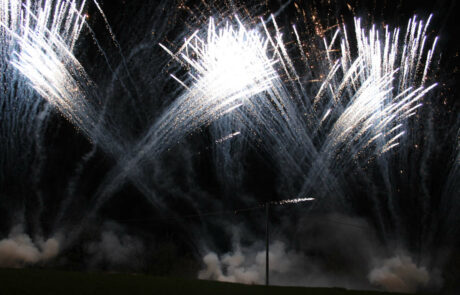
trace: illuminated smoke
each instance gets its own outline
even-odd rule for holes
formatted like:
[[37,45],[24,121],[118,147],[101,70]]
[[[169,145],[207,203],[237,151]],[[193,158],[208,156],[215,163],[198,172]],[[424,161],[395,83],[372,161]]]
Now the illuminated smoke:
[[[363,219],[350,217],[336,214],[305,216],[298,224],[298,231],[295,238],[297,246],[295,250],[274,236],[269,248],[270,284],[277,285],[321,287],[342,287],[350,289],[376,289],[380,288],[390,292],[407,292],[412,293],[423,289],[430,285],[434,288],[439,287],[440,283],[437,272],[416,264],[408,254],[395,254],[393,249],[388,251],[377,239],[373,228]],[[245,244],[234,237],[233,244],[231,251],[221,254],[211,251],[206,251],[203,255],[203,268],[198,274],[199,279],[207,279],[248,284],[263,284],[265,280],[265,246],[262,241]],[[243,233],[244,239],[247,240],[247,233]]]
[[371,283],[383,287],[386,291],[393,292],[415,293],[417,289],[426,285],[427,285],[430,279],[430,275],[425,267],[419,267],[414,263],[410,257],[403,255],[384,260],[381,266],[372,270],[369,274],[369,279]]
[[18,268],[39,263],[44,263],[54,258],[58,255],[60,248],[60,244],[58,239],[54,238],[45,239],[41,238],[33,239],[28,235],[24,233],[21,226],[14,227],[7,238],[0,240],[0,267],[9,267]]

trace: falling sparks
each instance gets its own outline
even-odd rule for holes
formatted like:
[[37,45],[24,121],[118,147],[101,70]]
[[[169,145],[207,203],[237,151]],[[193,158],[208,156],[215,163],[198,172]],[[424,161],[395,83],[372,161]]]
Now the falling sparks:
[[271,82],[278,75],[273,67],[277,60],[273,57],[269,57],[267,52],[268,40],[255,30],[247,30],[237,16],[237,26],[232,26],[228,22],[222,27],[216,27],[215,21],[212,17],[204,34],[197,31],[187,38],[178,52],[174,54],[162,44],[159,45],[172,56],[191,68],[189,75],[192,80],[191,86],[184,86],[188,84],[174,77],[182,85],[193,91],[198,91],[202,100],[213,100],[229,106],[234,101],[242,101],[270,88]]
[[294,204],[303,202],[314,201],[315,199],[316,198],[307,197],[309,198],[305,198],[287,199],[279,201],[275,201],[269,203],[272,205],[277,205]]
[[[82,67],[73,55],[72,51],[79,36],[85,21],[81,14],[84,7],[85,1],[79,6],[73,1],[57,1],[53,6],[53,1],[44,1],[43,6],[34,10],[29,1],[24,6],[12,4],[16,1],[5,1],[10,3],[10,9],[2,12],[10,17],[3,17],[0,25],[5,28],[19,46],[19,50],[14,53],[14,57],[11,62],[31,83],[34,89],[63,113],[66,117],[83,130],[88,131],[87,122],[84,122],[90,111],[84,98],[85,89],[80,85],[85,85],[87,78]],[[8,19],[14,19],[19,16],[18,22],[8,22]]]
[[[364,150],[377,155],[387,152],[399,145],[404,135],[406,122],[422,105],[421,99],[438,84],[425,85],[438,39],[429,44],[426,34],[431,17],[425,23],[414,18],[410,20],[404,34],[399,28],[379,30],[374,26],[367,30],[363,28],[360,19],[354,19],[356,45],[349,43],[345,26],[336,30],[330,39],[323,34],[321,42],[326,57],[312,66],[306,57],[311,54],[305,51],[302,32],[294,25],[296,43],[285,42],[273,15],[270,21],[261,20],[260,25],[251,28],[236,15],[231,21],[211,18],[205,27],[190,34],[177,51],[159,45],[188,71],[185,76],[171,75],[184,89],[137,141],[126,143],[123,139],[95,127],[101,118],[101,111],[91,81],[72,52],[79,35],[88,18],[83,12],[85,2],[78,6],[76,1],[44,1],[42,6],[34,10],[28,1],[23,7],[16,1],[2,1],[1,19],[2,35],[6,31],[19,45],[11,62],[30,82],[33,88],[76,125],[118,159],[117,165],[103,183],[98,206],[102,205],[116,189],[123,185],[125,179],[137,179],[140,165],[158,157],[166,150],[200,128],[216,123],[222,117],[233,116],[240,121],[241,128],[228,129],[213,140],[218,144],[237,136],[256,141],[258,147],[267,150],[288,178],[291,173],[305,180],[299,195],[308,195],[308,188],[316,185],[318,177],[334,191],[334,167],[343,167]],[[294,51],[288,44],[297,44],[303,66],[299,67],[291,56]],[[312,91],[304,81],[314,81],[322,83]],[[95,129],[104,136],[94,136]],[[117,43],[109,27],[112,40]]]
[[241,134],[241,132],[235,132],[233,133],[228,135],[224,137],[217,140],[216,139],[216,143],[221,143],[230,139],[236,136]]
[[[425,25],[422,20],[417,22],[415,17],[409,21],[405,36],[401,41],[399,27],[391,33],[386,26],[383,35],[374,26],[367,32],[362,28],[360,19],[355,19],[355,29],[357,42],[358,56],[355,61],[350,59],[350,45],[346,40],[342,40],[342,67],[346,78],[338,88],[339,92],[351,83],[361,85],[336,122],[331,133],[334,144],[355,142],[362,138],[363,147],[367,147],[379,137],[385,138],[387,142],[379,148],[382,153],[398,145],[396,141],[403,133],[395,137],[388,137],[397,129],[403,127],[401,123],[412,115],[415,109],[421,106],[418,102],[424,95],[432,90],[437,84],[427,87],[423,87],[436,43],[436,39],[425,57],[425,63],[422,62],[426,40],[425,33],[430,20],[431,16]],[[419,76],[420,68],[424,64],[423,75]],[[320,91],[325,88],[325,84],[331,80],[327,78]],[[368,133],[372,138],[365,140]],[[330,111],[328,110],[324,117],[328,116]],[[380,39],[381,34],[384,39]]]

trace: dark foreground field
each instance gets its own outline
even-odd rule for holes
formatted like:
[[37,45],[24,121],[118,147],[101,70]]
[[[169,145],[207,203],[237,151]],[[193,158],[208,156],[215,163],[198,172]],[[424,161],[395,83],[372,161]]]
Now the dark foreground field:
[[305,294],[312,295],[382,295],[391,293],[367,291],[349,291],[344,289],[334,288],[275,287],[269,287],[216,282],[210,281],[182,279],[133,274],[117,274],[72,272],[32,269],[0,269],[0,295],[18,294],[51,295],[76,294],[80,295],[93,294],[108,294],[112,295],[121,294],[127,295],[142,294],[178,294],[223,295],[227,294],[236,295],[250,294],[254,295],[261,294],[266,295],[270,294],[289,295]]

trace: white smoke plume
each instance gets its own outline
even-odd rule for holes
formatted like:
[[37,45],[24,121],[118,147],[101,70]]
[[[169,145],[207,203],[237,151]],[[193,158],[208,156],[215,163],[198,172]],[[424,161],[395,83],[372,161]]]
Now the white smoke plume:
[[19,225],[13,228],[7,238],[0,240],[0,267],[4,267],[19,268],[48,261],[54,258],[59,254],[60,246],[59,240],[55,237],[44,240],[41,236],[33,239],[23,231],[23,227]]
[[[270,245],[269,254],[270,284],[278,285],[318,287],[341,287],[350,289],[383,290],[394,292],[416,292],[428,288],[435,290],[440,287],[440,281],[434,272],[416,265],[410,256],[396,253],[407,253],[400,250],[383,247],[375,236],[371,226],[363,219],[349,217],[337,214],[330,214],[305,218],[296,234],[297,245],[294,251],[286,246],[293,243],[284,243],[285,239],[274,240]],[[205,279],[250,284],[263,284],[265,280],[265,245],[259,241],[249,246],[244,246],[237,240],[233,245],[233,250],[228,253],[219,255],[214,252],[207,252],[203,257],[204,268],[197,274],[200,279]]]
[[140,258],[144,252],[144,244],[136,238],[123,232],[121,228],[115,224],[111,223],[106,223],[103,230],[100,235],[99,239],[88,244],[87,249],[90,259],[90,267],[95,267],[106,266],[115,268],[119,267],[123,268],[126,267],[135,268],[139,266],[142,262]]
[[[198,275],[200,279],[208,279],[229,282],[235,282],[249,284],[260,284],[264,282],[265,278],[265,268],[266,263],[264,250],[254,252],[253,249],[248,248],[244,249],[239,248],[235,252],[226,254],[221,257],[212,252],[206,255],[203,259],[206,266],[204,270],[200,271]],[[296,268],[296,264],[300,261],[301,256],[297,253],[293,251],[287,251],[284,243],[280,241],[276,241],[270,245],[269,256],[269,265],[270,271],[279,277],[289,273],[291,270]]]
[[372,270],[369,274],[369,279],[371,283],[383,287],[386,291],[393,292],[415,293],[418,288],[425,286],[430,282],[430,275],[428,271],[425,267],[419,267],[413,262],[411,257],[403,255],[400,256],[396,256],[382,261],[383,265]]

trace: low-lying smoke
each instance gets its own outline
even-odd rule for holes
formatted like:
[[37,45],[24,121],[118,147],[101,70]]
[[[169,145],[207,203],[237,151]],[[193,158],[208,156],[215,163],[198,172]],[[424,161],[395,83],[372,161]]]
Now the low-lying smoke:
[[[97,237],[87,242],[84,247],[88,258],[87,263],[87,267],[92,268],[108,268],[116,270],[120,269],[127,270],[136,270],[140,268],[142,263],[142,258],[145,254],[145,248],[143,242],[133,236],[126,234],[121,227],[113,223],[105,223],[102,228]],[[32,237],[24,231],[23,227],[20,225],[12,228],[8,236],[0,241],[0,267],[20,268],[38,264],[42,265],[50,262],[59,255],[62,245],[58,237],[53,237],[46,239],[40,236]]]
[[45,240],[43,237],[32,238],[23,231],[23,227],[19,225],[13,228],[7,238],[0,240],[0,267],[6,267],[19,268],[35,264],[46,262],[54,258],[59,254],[60,246],[59,240],[55,237],[49,238]]
[[[208,279],[229,282],[235,282],[249,284],[260,284],[264,282],[265,278],[265,271],[266,263],[264,250],[257,251],[255,245],[254,248],[239,248],[234,252],[225,254],[221,257],[212,252],[204,256],[203,261],[207,267],[198,274],[200,279]],[[299,267],[298,263],[300,262],[301,255],[293,251],[287,251],[284,243],[280,241],[275,241],[270,247],[269,255],[270,263],[269,265],[270,271],[276,275],[277,282],[281,276],[283,281],[288,279],[285,274],[291,275],[291,270]]]
[[[382,246],[375,237],[372,227],[363,219],[347,217],[339,214],[331,214],[323,216],[312,216],[302,219],[296,234],[296,241],[288,245],[298,244],[295,249],[289,249],[283,239],[275,239],[270,245],[269,254],[270,284],[277,285],[305,286],[314,287],[342,287],[352,289],[367,289],[374,290],[378,289],[394,292],[402,292],[413,293],[428,287],[432,289],[439,288],[439,281],[436,276],[425,267],[415,264],[410,256],[403,251]],[[238,241],[234,241],[233,251],[220,255],[213,252],[207,252],[203,257],[204,268],[197,274],[200,279],[204,279],[251,284],[263,284],[265,280],[265,245],[261,242],[255,242],[249,246],[244,246]]]
[[142,262],[142,257],[145,253],[144,248],[144,244],[138,239],[133,236],[124,233],[120,227],[112,223],[106,223],[98,239],[89,243],[86,248],[90,258],[89,266],[93,268],[108,267],[112,269],[127,269],[125,268],[134,269],[138,268]]
[[417,266],[413,261],[411,257],[403,255],[399,255],[392,258],[386,259],[382,261],[383,265],[372,270],[369,274],[369,278],[370,282],[383,288],[387,291],[396,292],[415,293],[419,287],[424,287],[430,282],[430,274],[426,268]]

